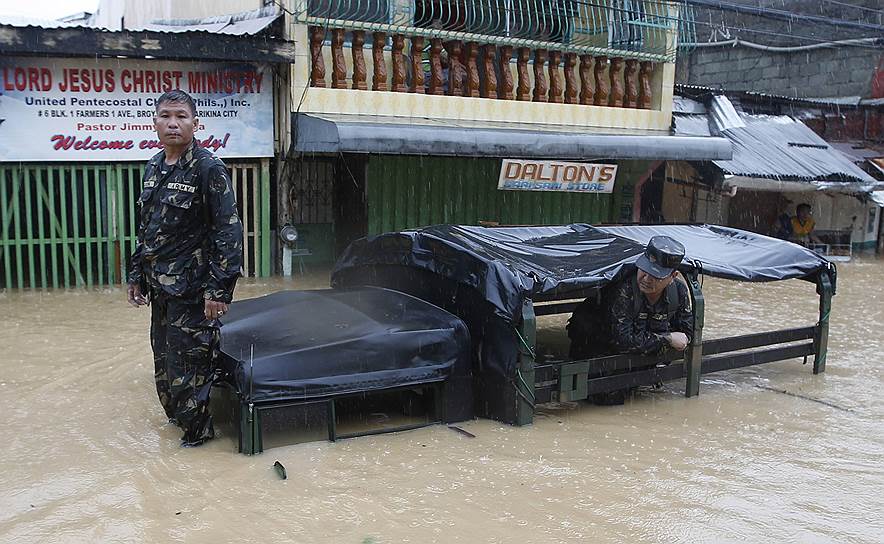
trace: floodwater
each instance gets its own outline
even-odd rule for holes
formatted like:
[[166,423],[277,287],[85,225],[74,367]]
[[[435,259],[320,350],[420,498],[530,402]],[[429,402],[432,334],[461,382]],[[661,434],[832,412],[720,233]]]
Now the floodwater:
[[[179,431],[166,423],[153,390],[147,311],[127,307],[122,290],[0,293],[0,542],[260,542],[334,543],[453,542],[882,542],[884,538],[884,368],[882,355],[884,260],[841,264],[838,295],[834,299],[827,373],[817,377],[797,360],[704,376],[699,398],[684,399],[680,381],[640,392],[621,407],[600,407],[579,403],[544,408],[531,426],[518,428],[484,420],[461,423],[474,439],[439,425],[398,434],[277,447],[251,458],[236,453],[236,439],[228,433],[199,449],[179,449]],[[707,338],[814,323],[817,305],[813,285],[798,281],[756,286],[706,279]],[[245,282],[237,296],[245,298],[280,289],[323,286],[328,278],[318,275],[289,281]],[[287,467],[289,478],[282,482],[271,467],[277,459]],[[555,319],[545,322],[549,332],[562,324]]]

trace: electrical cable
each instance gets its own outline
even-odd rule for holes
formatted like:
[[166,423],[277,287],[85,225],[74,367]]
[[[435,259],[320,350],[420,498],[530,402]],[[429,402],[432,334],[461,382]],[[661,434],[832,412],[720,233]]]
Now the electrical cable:
[[884,33],[884,26],[858,21],[831,18],[823,16],[800,14],[793,13],[783,10],[733,3],[722,0],[680,0],[689,5],[756,16],[766,18],[784,20],[790,22],[802,21],[822,24],[830,26],[836,26],[866,30]]
[[[721,24],[695,20],[694,19],[693,24],[718,30],[722,29],[776,37],[804,40],[815,43],[827,43],[832,40],[829,38],[820,38],[809,36],[765,30],[729,25],[725,24],[723,20]],[[577,4],[606,9],[610,11],[629,13],[635,13],[635,10],[615,7],[610,7],[600,3],[589,0],[572,0]],[[661,20],[676,21],[680,21],[679,17],[664,16],[654,16]],[[654,1],[649,3],[663,6],[668,4],[664,2],[658,2]],[[681,1],[688,2],[688,0],[682,0]],[[711,9],[719,9],[717,8],[708,8]]]
[[782,52],[786,53],[847,46],[852,47],[867,47],[878,48],[884,46],[884,38],[862,38],[832,41],[814,44],[794,46],[771,46],[759,44],[738,38],[733,38],[735,39],[712,42],[683,43],[684,46],[697,48],[731,46],[733,47],[742,46],[753,49],[772,52]]
[[846,2],[842,2],[835,0],[821,0],[824,2],[850,8],[867,11],[879,14],[884,13],[884,10],[877,10],[873,8],[870,8],[863,6],[854,5]]

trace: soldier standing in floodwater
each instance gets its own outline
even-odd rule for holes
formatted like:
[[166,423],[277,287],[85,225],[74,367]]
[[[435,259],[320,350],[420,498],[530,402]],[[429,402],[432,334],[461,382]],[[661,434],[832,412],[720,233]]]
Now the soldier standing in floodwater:
[[160,401],[169,419],[183,429],[182,446],[197,446],[215,436],[208,408],[209,396],[215,373],[214,360],[219,340],[219,318],[227,311],[242,265],[243,230],[236,208],[235,195],[225,165],[209,151],[200,147],[193,135],[199,125],[193,99],[183,91],[175,90],[162,94],[157,101],[154,125],[164,150],[149,160],[143,179],[143,190],[139,198],[140,217],[136,249],[131,258],[128,293],[129,303],[136,307],[151,304],[151,343],[154,355],[156,387]]

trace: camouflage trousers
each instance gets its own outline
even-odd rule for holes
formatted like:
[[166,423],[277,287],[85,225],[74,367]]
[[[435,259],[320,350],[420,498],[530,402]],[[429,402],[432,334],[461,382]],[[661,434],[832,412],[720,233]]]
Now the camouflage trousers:
[[167,416],[184,430],[184,443],[197,444],[212,437],[214,433],[209,407],[209,397],[215,374],[215,357],[220,335],[216,322],[208,321],[204,316],[204,302],[190,302],[159,294],[151,303],[151,343],[154,356],[156,389],[161,403]]

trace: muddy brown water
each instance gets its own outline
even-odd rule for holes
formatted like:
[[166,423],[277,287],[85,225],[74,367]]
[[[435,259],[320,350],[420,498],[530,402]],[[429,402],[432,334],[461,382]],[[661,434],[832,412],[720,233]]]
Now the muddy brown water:
[[[704,376],[699,398],[684,399],[680,381],[658,390],[642,390],[622,407],[597,407],[581,403],[543,407],[530,427],[515,428],[484,419],[460,424],[476,437],[471,439],[441,425],[397,434],[277,447],[253,458],[237,454],[235,437],[226,434],[200,449],[179,449],[179,431],[166,423],[155,396],[147,334],[148,311],[128,308],[121,290],[0,293],[0,542],[302,542],[306,543],[469,542],[884,542],[884,421],[882,348],[884,262],[869,260],[840,265],[839,293],[834,299],[827,373],[817,377],[798,359]],[[812,284],[796,281],[759,285],[706,279],[707,338],[814,323],[817,301]],[[326,275],[243,282],[238,299],[283,289],[327,286]],[[282,482],[271,467],[277,459],[287,467],[289,478]],[[541,324],[552,335],[564,321],[552,317]],[[836,407],[770,390],[777,389],[830,403]]]

